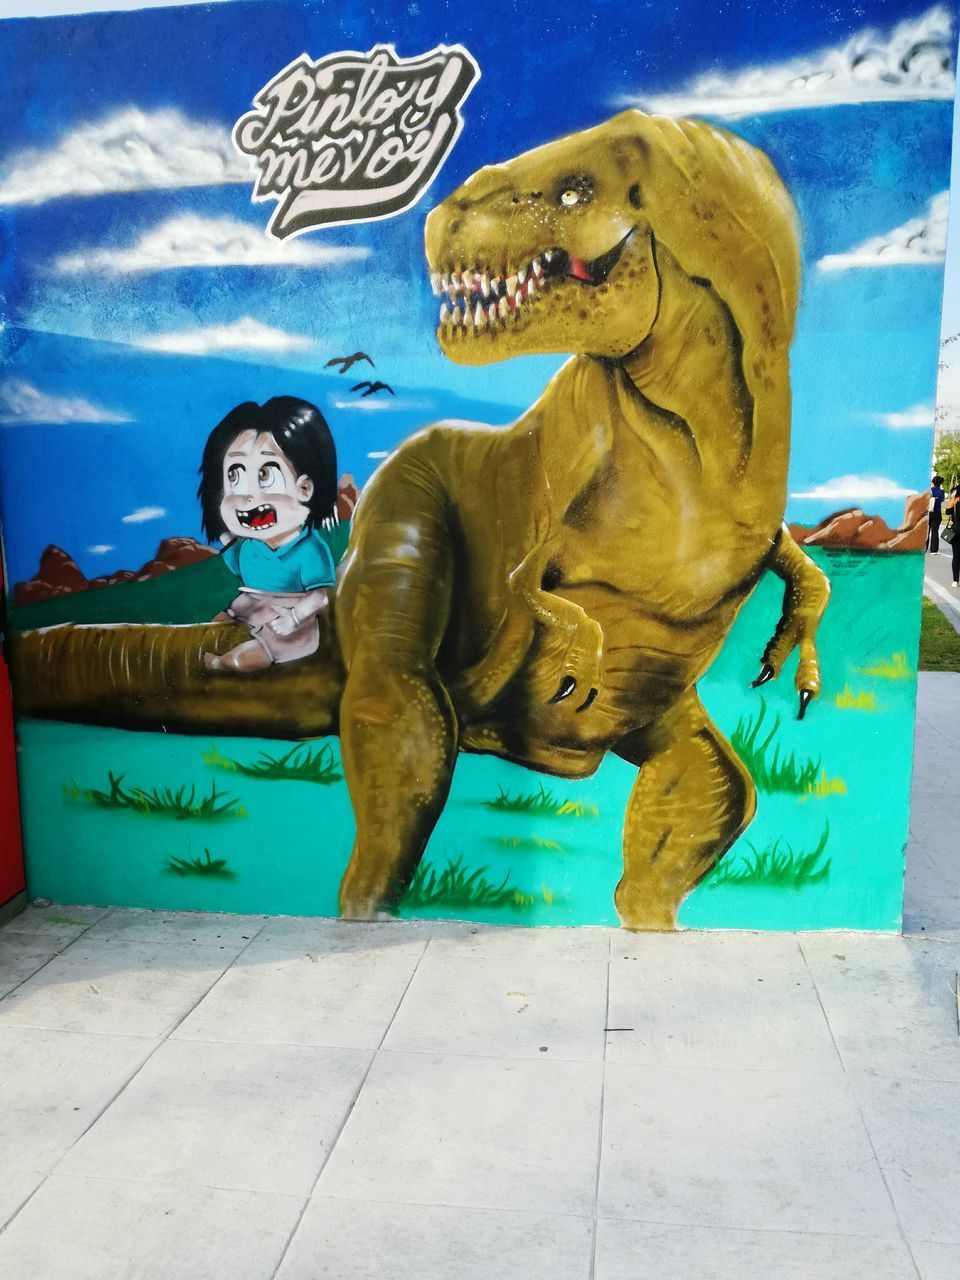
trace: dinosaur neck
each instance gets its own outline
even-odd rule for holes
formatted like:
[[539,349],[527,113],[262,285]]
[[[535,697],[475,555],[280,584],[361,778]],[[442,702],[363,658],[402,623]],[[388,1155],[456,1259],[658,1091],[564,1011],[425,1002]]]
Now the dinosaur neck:
[[785,488],[789,443],[789,395],[785,376],[772,385],[752,388],[743,368],[749,358],[730,312],[708,282],[690,279],[665,247],[658,245],[658,267],[661,280],[661,299],[656,321],[646,340],[620,364],[632,387],[638,394],[632,425],[649,437],[659,419],[663,432],[684,438],[704,481],[728,485],[744,478],[757,467]]

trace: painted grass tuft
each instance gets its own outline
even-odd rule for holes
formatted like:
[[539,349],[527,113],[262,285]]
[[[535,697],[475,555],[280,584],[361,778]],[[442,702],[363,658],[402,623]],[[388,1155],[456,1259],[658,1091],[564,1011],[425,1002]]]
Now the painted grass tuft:
[[823,881],[829,875],[831,860],[823,857],[829,837],[829,825],[826,825],[817,846],[809,852],[797,851],[790,845],[777,840],[769,849],[761,851],[749,843],[749,856],[741,861],[730,863],[726,860],[721,863],[705,882],[708,887],[757,887],[783,889],[800,889]]
[[[470,871],[464,865],[462,856],[447,860],[446,866],[440,870],[424,860],[419,866],[401,905],[406,910],[430,907],[458,909],[494,908],[501,909],[528,910],[536,904],[542,895],[524,893],[511,884],[510,870],[498,883],[488,878],[488,867],[482,866]],[[543,885],[542,900],[550,905],[557,900],[548,888]]]
[[535,791],[510,793],[502,787],[498,788],[498,795],[492,800],[480,802],[486,807],[501,812],[520,813],[546,817],[563,816],[578,817],[597,816],[599,811],[595,805],[571,800],[562,800],[551,791],[540,784]]
[[872,691],[854,691],[849,684],[846,684],[842,692],[835,695],[835,705],[840,709],[864,711],[872,712],[876,710],[876,694]]
[[821,759],[801,759],[793,752],[784,755],[774,741],[781,728],[782,720],[778,714],[770,724],[766,719],[767,707],[761,698],[759,713],[754,717],[741,717],[731,737],[731,744],[759,789],[766,792],[805,795],[812,794],[822,774]]
[[170,856],[165,868],[168,873],[181,877],[201,877],[231,880],[236,878],[235,872],[228,867],[225,858],[212,859],[209,849],[205,849],[203,858],[184,859],[176,856]]
[[209,820],[247,816],[247,809],[232,796],[219,792],[213,782],[209,795],[198,798],[195,787],[145,789],[123,786],[124,776],[108,772],[109,791],[78,787],[76,783],[63,787],[64,794],[70,798],[84,800],[100,808],[135,812],[145,816],[173,817],[178,820],[194,819]]
[[563,846],[556,841],[535,836],[489,836],[485,837],[487,843],[512,850],[526,852],[563,852]]
[[256,779],[271,780],[304,781],[323,785],[330,785],[341,781],[343,776],[332,748],[326,743],[314,752],[303,744],[298,744],[282,756],[275,756],[262,751],[255,761],[247,763],[223,756],[215,746],[203,754],[204,761],[210,766]]
[[905,651],[894,652],[889,658],[884,658],[870,666],[859,668],[860,674],[873,677],[897,680],[902,679],[912,679],[917,674],[909,662]]

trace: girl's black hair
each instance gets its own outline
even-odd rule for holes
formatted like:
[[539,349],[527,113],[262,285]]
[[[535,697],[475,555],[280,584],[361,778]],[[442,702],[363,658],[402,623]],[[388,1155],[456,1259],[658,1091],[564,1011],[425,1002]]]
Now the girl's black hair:
[[338,496],[338,476],[334,441],[324,416],[315,405],[294,397],[278,396],[261,405],[247,401],[233,408],[212,431],[206,442],[199,471],[200,481],[197,493],[202,508],[202,528],[209,542],[217,541],[226,529],[219,510],[223,499],[223,462],[230,444],[243,432],[269,433],[291,464],[297,476],[306,476],[313,481],[313,492],[307,503],[309,515],[305,524],[311,528],[333,513]]

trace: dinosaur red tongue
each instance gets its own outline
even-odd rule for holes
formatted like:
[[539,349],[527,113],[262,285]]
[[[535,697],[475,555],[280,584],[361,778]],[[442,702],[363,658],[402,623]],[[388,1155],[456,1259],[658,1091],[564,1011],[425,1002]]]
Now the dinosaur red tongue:
[[567,266],[567,274],[585,282],[592,282],[593,278],[585,263],[578,258],[570,257]]

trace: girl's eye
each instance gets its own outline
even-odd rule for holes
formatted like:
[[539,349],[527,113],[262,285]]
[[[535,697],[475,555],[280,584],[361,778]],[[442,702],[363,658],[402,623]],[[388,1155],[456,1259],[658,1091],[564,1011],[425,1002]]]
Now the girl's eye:
[[561,204],[566,207],[571,207],[579,203],[582,194],[577,190],[573,188],[567,188],[561,192],[560,197]]
[[234,464],[229,467],[227,473],[227,479],[231,489],[235,490],[237,489],[244,470],[240,465]]
[[277,487],[281,479],[281,475],[279,467],[274,463],[266,463],[260,469],[258,475],[259,484],[262,489],[273,489]]

